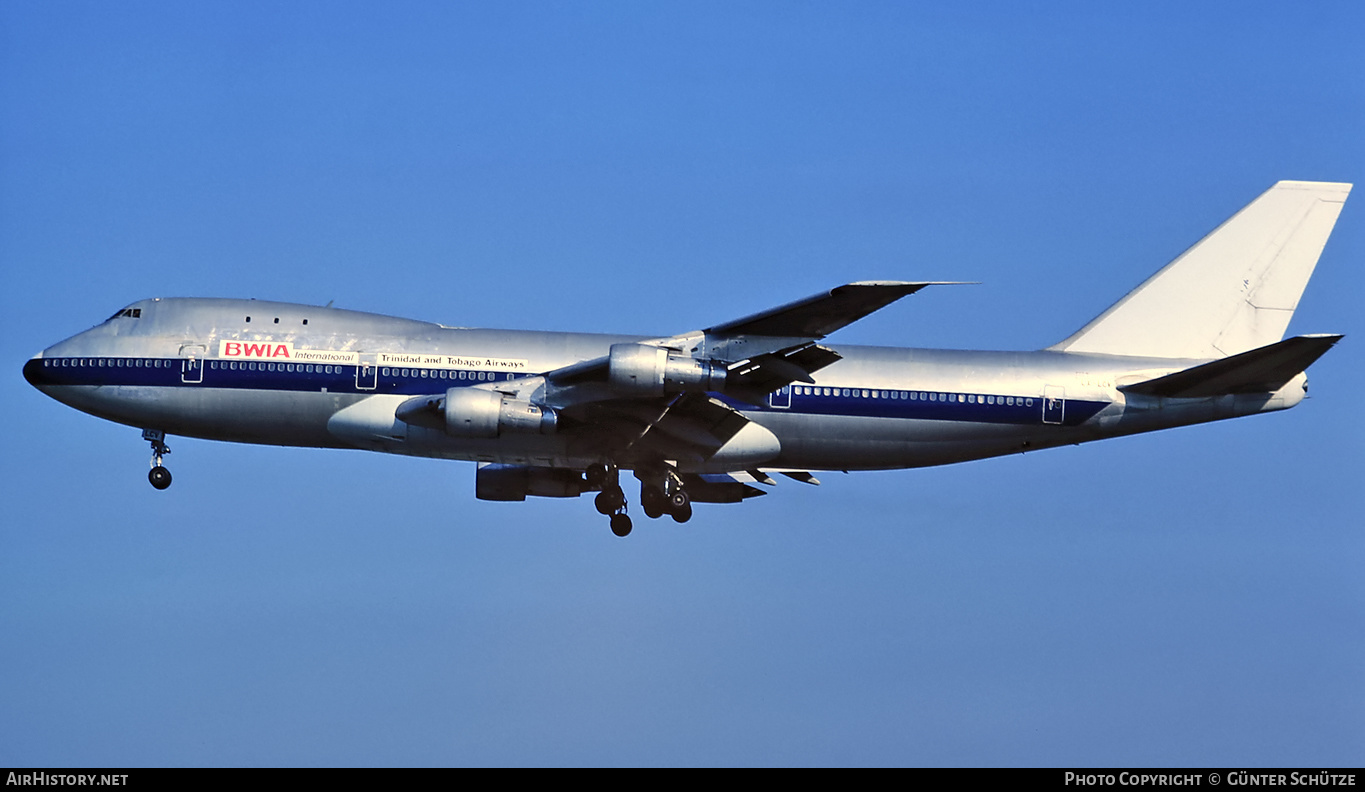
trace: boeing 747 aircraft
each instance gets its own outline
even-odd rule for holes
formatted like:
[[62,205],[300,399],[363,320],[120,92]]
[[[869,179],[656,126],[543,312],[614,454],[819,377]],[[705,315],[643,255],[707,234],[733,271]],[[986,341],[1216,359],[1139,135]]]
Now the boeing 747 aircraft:
[[830,333],[933,283],[874,281],[853,283],[747,317],[668,337],[628,337],[575,333],[470,329],[325,307],[237,299],[159,298],[132,303],[95,327],[45,349],[24,365],[25,379],[52,398],[93,415],[141,429],[152,448],[151,485],[163,490],[172,482],[163,462],[168,434],[247,443],[360,449],[477,462],[476,498],[503,501],[597,493],[594,503],[620,537],[633,528],[622,470],[639,480],[638,506],[648,517],[688,521],[694,503],[733,503],[764,493],[774,474],[815,485],[814,471],[910,468],[959,462],[1283,409],[1299,404],[1307,388],[1305,369],[1342,338],[1339,334],[1282,337],[1350,190],[1349,183],[1279,182],[1072,336],[1040,352],[956,351],[825,344]]

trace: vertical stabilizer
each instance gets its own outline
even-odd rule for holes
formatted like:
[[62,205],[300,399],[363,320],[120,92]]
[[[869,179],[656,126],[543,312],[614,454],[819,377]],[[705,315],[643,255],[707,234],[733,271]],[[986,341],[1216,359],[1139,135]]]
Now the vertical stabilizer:
[[1350,191],[1351,184],[1319,182],[1280,181],[1075,334],[1049,349],[1060,351],[1197,359],[1223,358],[1280,341]]

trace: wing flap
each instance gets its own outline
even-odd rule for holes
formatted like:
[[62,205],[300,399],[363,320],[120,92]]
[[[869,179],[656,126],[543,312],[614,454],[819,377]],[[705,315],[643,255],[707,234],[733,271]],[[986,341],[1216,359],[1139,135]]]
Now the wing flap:
[[767,395],[793,382],[813,383],[814,379],[810,375],[841,359],[839,354],[825,347],[813,343],[777,352],[759,355],[741,363],[730,370],[727,379],[726,394],[753,404],[761,404]]
[[692,501],[706,503],[736,503],[749,498],[763,496],[766,492],[747,483],[724,476],[685,474],[681,478]]

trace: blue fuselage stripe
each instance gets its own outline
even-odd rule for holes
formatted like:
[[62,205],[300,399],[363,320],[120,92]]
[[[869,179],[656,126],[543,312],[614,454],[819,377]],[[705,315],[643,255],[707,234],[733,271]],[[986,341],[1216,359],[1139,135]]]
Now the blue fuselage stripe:
[[[23,374],[32,385],[61,386],[112,386],[197,388],[362,394],[426,395],[485,382],[515,379],[515,374],[471,370],[380,367],[361,372],[361,366],[210,360],[191,363],[186,358],[44,358],[27,361]],[[1070,427],[1083,423],[1107,406],[1109,402],[1068,399],[1046,406],[1043,397],[951,392],[811,387],[797,387],[775,394],[775,402],[756,407],[759,411],[827,416],[855,416],[1007,424],[1061,423]],[[744,412],[756,410],[754,406],[718,395],[719,399]]]
[[[845,388],[829,388],[831,392],[838,391],[838,395],[798,393],[791,396],[790,407],[765,407],[766,410],[818,415],[885,417],[918,420],[934,420],[1008,424],[1030,424],[1043,422],[1044,406],[1042,397],[1010,396],[989,394],[925,391],[877,390]],[[1046,422],[1067,425],[1079,425],[1107,406],[1107,402],[1068,399],[1053,407],[1056,418]],[[736,408],[743,408],[742,403],[732,403]]]

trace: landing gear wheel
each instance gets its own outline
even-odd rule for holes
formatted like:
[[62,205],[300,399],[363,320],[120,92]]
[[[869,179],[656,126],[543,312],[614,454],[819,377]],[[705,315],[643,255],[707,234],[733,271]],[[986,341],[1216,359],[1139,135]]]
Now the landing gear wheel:
[[619,486],[604,488],[594,499],[595,508],[603,515],[610,515],[618,511],[624,506],[625,500],[624,493]]
[[633,526],[631,518],[626,513],[618,513],[612,515],[610,519],[610,526],[613,533],[619,537],[624,537],[630,534]]
[[172,478],[170,471],[166,468],[160,465],[151,468],[148,477],[150,482],[153,487],[159,490],[163,490],[171,486]]
[[682,507],[672,509],[670,513],[675,522],[685,523],[692,518],[692,508],[689,502]]
[[163,490],[170,486],[172,478],[170,472],[162,464],[163,456],[170,453],[170,449],[165,443],[165,433],[159,430],[146,429],[142,430],[142,438],[150,442],[152,452],[151,469],[148,476],[149,480],[153,487],[159,490]]
[[669,497],[670,512],[676,512],[683,509],[687,509],[690,515],[690,497],[684,489],[678,488],[673,491]]
[[668,509],[669,501],[661,489],[651,485],[644,485],[641,490],[641,507],[648,518],[655,519],[661,517]]

